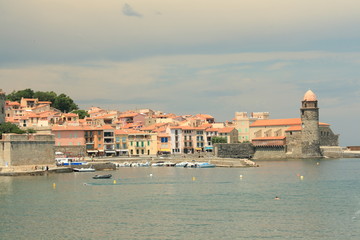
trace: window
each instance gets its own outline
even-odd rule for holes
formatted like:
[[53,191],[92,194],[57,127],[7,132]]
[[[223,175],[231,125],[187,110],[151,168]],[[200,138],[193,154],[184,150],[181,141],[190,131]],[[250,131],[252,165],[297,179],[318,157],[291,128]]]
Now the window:
[[162,137],[161,140],[162,143],[167,143],[168,142],[168,138],[164,137]]
[[148,141],[148,146],[150,146],[150,141]]

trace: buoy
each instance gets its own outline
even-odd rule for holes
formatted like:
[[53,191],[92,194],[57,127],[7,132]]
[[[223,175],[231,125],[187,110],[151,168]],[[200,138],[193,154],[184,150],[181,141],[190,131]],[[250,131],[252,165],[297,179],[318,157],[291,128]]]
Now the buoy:
[[194,177],[192,177],[192,181],[195,181],[197,179]]
[[115,179],[113,182],[115,185],[117,183]]
[[154,175],[152,174],[148,175],[151,177]]
[[56,189],[56,185],[57,184],[53,183],[53,189]]
[[300,179],[303,180],[304,178],[304,176],[300,176]]
[[319,162],[317,162],[317,165],[319,165]]
[[243,175],[238,176],[241,178],[243,178]]

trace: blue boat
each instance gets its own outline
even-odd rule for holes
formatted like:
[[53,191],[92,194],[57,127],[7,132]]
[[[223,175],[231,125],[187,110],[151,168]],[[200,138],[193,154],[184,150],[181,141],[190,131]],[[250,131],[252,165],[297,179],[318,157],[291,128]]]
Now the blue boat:
[[200,162],[202,163],[197,163],[196,166],[198,168],[213,168],[217,166],[215,164],[211,164],[206,162]]

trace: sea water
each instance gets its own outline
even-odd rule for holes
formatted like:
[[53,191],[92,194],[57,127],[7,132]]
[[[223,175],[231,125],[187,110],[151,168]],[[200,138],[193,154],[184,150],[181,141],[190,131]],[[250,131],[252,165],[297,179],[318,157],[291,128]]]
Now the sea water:
[[[0,177],[0,239],[327,239],[360,239],[360,159],[345,159],[327,160],[316,160],[259,161],[260,168],[220,168],[198,169],[168,167],[122,168],[111,172],[50,174],[43,176]],[[112,179],[91,179],[94,174],[113,174]]]

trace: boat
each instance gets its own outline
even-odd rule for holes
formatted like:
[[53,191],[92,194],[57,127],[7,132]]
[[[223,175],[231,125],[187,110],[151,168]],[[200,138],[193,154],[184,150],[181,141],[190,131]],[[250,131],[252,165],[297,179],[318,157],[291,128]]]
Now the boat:
[[160,167],[164,166],[164,161],[159,161],[150,165],[153,167]]
[[91,167],[87,168],[74,168],[72,169],[76,172],[95,172],[95,168]]
[[96,175],[92,178],[95,179],[107,179],[112,177],[112,175],[111,174],[108,174],[104,175]]
[[215,164],[211,164],[207,162],[200,162],[202,163],[197,163],[196,166],[198,168],[213,168],[217,166]]
[[176,165],[177,164],[170,161],[166,161],[168,162],[164,162],[164,166],[168,167],[172,167]]
[[181,163],[177,163],[176,162],[175,167],[186,167],[188,164],[188,162],[179,162]]

